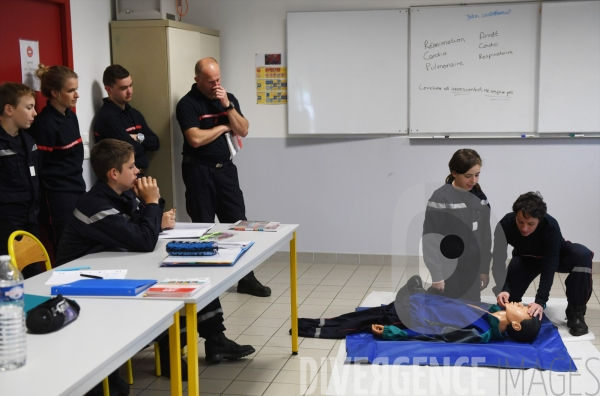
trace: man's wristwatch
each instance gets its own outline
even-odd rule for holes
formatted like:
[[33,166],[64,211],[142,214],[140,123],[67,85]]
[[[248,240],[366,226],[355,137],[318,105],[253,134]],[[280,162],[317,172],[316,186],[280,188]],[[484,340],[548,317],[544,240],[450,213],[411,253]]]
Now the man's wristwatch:
[[230,103],[228,106],[224,108],[226,112],[227,111],[234,109],[235,107],[234,103],[231,100]]
[[143,133],[138,133],[137,136],[138,141],[141,143],[145,140],[145,137]]

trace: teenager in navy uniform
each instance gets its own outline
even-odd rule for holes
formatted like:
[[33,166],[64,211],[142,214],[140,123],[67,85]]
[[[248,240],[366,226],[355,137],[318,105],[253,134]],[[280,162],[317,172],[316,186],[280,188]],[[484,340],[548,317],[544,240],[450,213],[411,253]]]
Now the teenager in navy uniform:
[[47,249],[51,255],[55,256],[62,231],[78,200],[86,192],[86,185],[82,175],[82,168],[84,152],[77,116],[71,109],[75,107],[79,96],[77,92],[78,86],[78,77],[75,72],[64,66],[56,66],[46,67],[40,64],[36,74],[40,80],[42,93],[47,99],[47,104],[36,118],[29,131],[35,138],[40,157],[40,210],[39,219],[41,230],[45,237],[41,240],[48,244]]
[[[94,186],[80,199],[64,230],[57,254],[57,264],[61,265],[88,254],[110,250],[121,250],[147,252],[154,250],[160,233],[164,201],[160,197],[156,180],[151,177],[138,177],[139,171],[135,165],[134,150],[130,144],[114,139],[105,139],[94,146],[91,153],[91,165],[98,179]],[[224,336],[223,313],[219,300],[217,299],[198,312],[198,331],[205,340],[206,358],[209,363],[218,362],[224,359],[238,359],[254,352],[254,348],[248,345],[240,346]],[[160,342],[163,375],[170,376],[168,337],[163,337]],[[183,379],[187,379],[187,367],[182,370]]]
[[[529,313],[541,317],[549,297],[555,273],[568,273],[565,283],[568,305],[566,310],[567,324],[573,336],[580,336],[588,333],[588,327],[585,321],[586,306],[592,292],[592,263],[593,253],[585,246],[564,240],[558,222],[547,213],[547,206],[539,192],[528,192],[520,196],[513,205],[513,211],[502,218],[496,228],[494,235],[493,265],[492,269],[496,285],[494,290],[497,295],[498,305],[503,306],[509,302],[519,302],[532,281],[539,275],[539,285],[535,298],[535,302],[529,305]],[[512,257],[508,266],[506,267],[507,245],[513,246]]]
[[[0,255],[8,255],[8,238],[14,231],[23,230],[39,236],[37,220],[39,208],[39,187],[38,183],[39,167],[38,151],[34,139],[23,131],[30,127],[36,115],[35,106],[35,92],[27,86],[22,84],[8,82],[0,85],[0,220]],[[27,277],[39,272],[29,266],[24,269],[23,274]]]
[[107,138],[112,138],[130,143],[135,148],[135,165],[143,175],[149,164],[145,151],[155,151],[159,149],[159,138],[148,126],[142,114],[130,105],[133,93],[133,81],[128,71],[121,66],[116,64],[107,67],[103,74],[103,81],[108,97],[103,99],[103,105],[97,113],[94,124],[94,133],[97,141]]
[[[219,65],[214,58],[203,58],[195,64],[195,83],[191,89],[178,103],[176,109],[176,116],[184,136],[182,174],[186,189],[186,209],[193,222],[213,223],[216,215],[221,223],[233,223],[239,220],[246,220],[244,200],[239,184],[237,169],[232,161],[225,134],[230,133],[243,137],[247,136],[249,124],[242,114],[238,100],[221,85],[221,78]],[[238,292],[266,298],[271,294],[270,288],[262,285],[256,278],[252,271],[238,282]]]
[[491,255],[490,207],[486,196],[478,183],[482,164],[482,160],[476,151],[471,149],[460,149],[454,153],[449,163],[450,174],[446,179],[446,183],[434,192],[427,204],[423,232],[423,251],[425,263],[431,274],[433,288],[446,297],[480,301],[480,291],[488,286]]

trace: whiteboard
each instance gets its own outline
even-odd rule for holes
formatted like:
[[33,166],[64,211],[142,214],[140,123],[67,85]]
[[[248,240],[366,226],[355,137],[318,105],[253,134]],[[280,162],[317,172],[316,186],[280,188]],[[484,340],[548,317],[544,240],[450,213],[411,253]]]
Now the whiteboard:
[[536,111],[539,35],[539,3],[506,4],[411,8],[410,67],[410,134],[453,133],[471,135],[503,136],[536,131]]
[[539,133],[558,132],[600,132],[600,1],[586,1],[585,2],[543,3],[541,24],[539,129]]
[[408,10],[380,10],[374,11],[316,12],[287,12],[288,91],[288,134],[404,134],[408,133],[408,84],[407,80],[408,66]]

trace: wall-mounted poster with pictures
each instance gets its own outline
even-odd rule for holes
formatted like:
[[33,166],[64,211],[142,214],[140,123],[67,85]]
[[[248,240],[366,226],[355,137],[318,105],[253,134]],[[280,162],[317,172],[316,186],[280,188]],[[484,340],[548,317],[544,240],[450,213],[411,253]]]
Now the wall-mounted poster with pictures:
[[257,104],[269,105],[282,104],[287,104],[287,70],[285,56],[284,54],[256,54],[255,58],[256,74],[257,98]]

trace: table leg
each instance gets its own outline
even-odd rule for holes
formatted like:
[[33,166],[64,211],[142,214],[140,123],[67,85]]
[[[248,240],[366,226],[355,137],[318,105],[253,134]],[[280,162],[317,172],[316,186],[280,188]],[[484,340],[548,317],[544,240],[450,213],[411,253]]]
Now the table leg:
[[174,313],[174,323],[169,328],[169,337],[170,359],[171,376],[170,380],[171,384],[171,396],[182,396],[181,365],[181,353],[179,312]]
[[197,318],[196,303],[185,303],[186,317],[187,341],[188,360],[187,358],[188,368],[188,395],[195,396],[199,396],[199,379],[198,356]]
[[104,378],[102,383],[103,385],[103,395],[106,396],[110,396],[110,392],[109,383],[108,377]]
[[291,320],[292,342],[292,355],[298,355],[298,316],[297,293],[297,263],[296,240],[296,233],[294,230],[293,237],[290,242],[290,269],[291,299]]

